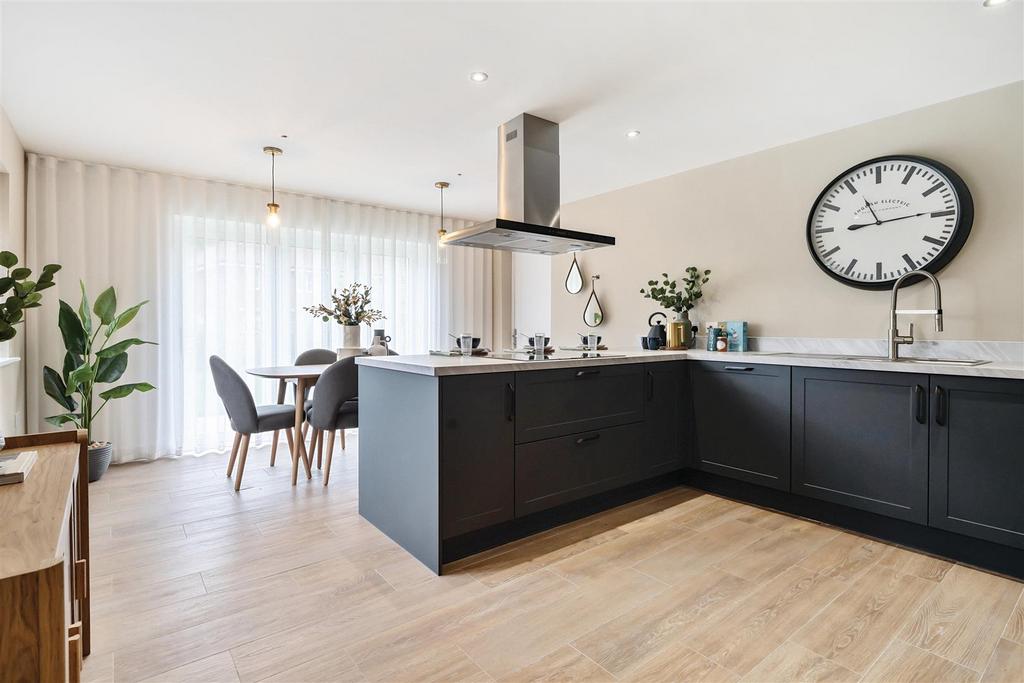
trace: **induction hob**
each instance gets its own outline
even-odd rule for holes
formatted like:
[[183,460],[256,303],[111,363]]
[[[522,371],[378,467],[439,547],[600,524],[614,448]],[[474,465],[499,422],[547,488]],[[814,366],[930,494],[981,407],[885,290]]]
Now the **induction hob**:
[[492,353],[487,357],[491,358],[524,362],[540,362],[558,360],[576,360],[606,358],[619,358],[624,357],[624,354],[612,354],[598,351],[590,352],[567,352],[555,351],[544,355],[536,354],[530,351],[505,351],[498,353]]

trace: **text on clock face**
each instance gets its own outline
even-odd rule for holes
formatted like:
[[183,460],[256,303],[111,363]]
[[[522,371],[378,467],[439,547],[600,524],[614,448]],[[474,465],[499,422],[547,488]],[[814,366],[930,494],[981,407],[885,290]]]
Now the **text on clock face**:
[[958,199],[948,179],[941,171],[920,162],[888,159],[863,165],[854,169],[836,181],[822,196],[812,213],[811,230],[812,249],[825,267],[846,279],[868,283],[890,281],[907,272],[925,267],[940,255],[954,235],[960,210]]

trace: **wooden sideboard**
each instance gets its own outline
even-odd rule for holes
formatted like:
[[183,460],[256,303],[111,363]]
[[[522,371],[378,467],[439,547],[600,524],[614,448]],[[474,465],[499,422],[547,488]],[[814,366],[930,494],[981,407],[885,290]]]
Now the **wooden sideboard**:
[[88,481],[87,435],[83,430],[8,437],[3,454],[21,450],[35,450],[39,458],[23,484],[0,486],[0,656],[0,682],[79,681],[82,658],[90,652]]

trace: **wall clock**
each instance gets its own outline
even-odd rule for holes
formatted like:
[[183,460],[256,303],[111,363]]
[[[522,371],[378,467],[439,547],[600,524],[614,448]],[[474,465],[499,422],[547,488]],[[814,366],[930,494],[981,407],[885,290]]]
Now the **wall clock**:
[[817,265],[832,278],[851,286],[866,289],[890,289],[896,279],[908,271],[920,269],[936,273],[952,260],[965,243],[973,224],[973,201],[966,184],[952,169],[934,160],[910,155],[895,155],[875,158],[861,163],[843,172],[824,188],[813,205],[807,223],[807,245]]

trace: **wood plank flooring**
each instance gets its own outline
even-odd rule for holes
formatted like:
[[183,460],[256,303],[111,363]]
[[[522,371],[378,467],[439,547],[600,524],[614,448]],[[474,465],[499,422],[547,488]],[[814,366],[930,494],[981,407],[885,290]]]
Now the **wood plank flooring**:
[[240,493],[224,475],[225,455],[116,466],[92,488],[94,650],[83,671],[85,681],[597,681],[983,681],[1024,682],[1024,584],[825,526],[680,487],[455,563],[445,577],[436,577],[357,514],[358,438],[350,432],[347,451],[336,452],[330,486],[324,490],[320,473],[292,489],[288,464],[270,468],[268,450],[251,452]]

